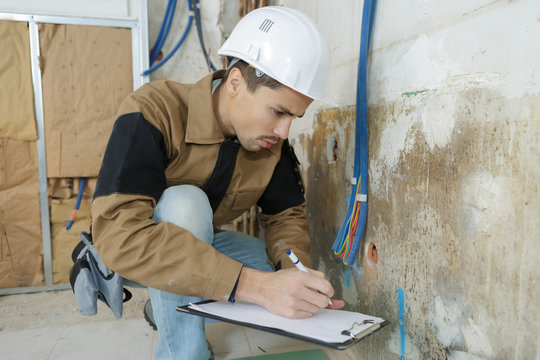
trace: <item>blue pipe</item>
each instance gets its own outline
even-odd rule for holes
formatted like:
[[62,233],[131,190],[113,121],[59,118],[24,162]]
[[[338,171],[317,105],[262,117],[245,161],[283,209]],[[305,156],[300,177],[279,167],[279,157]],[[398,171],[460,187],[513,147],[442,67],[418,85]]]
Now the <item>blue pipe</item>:
[[159,33],[154,46],[150,54],[150,65],[152,65],[160,53],[163,45],[168,35],[172,22],[174,15],[177,0],[169,0]]
[[[194,15],[190,14],[186,28],[181,38],[180,39],[168,55],[164,57],[161,61],[152,66],[148,69],[143,72],[143,75],[148,75],[166,63],[175,53],[178,50],[185,40],[192,26],[193,20],[193,16]],[[191,7],[190,0],[187,0],[190,9],[191,11]]]
[[[368,137],[367,114],[368,110],[367,97],[367,67],[371,37],[374,9],[376,0],[364,2],[363,18],[362,23],[362,36],[360,52],[360,59],[358,71],[357,104],[360,103],[356,108],[356,117],[361,120],[357,128],[357,136],[356,141],[357,157],[360,161],[359,169],[355,173],[360,170],[360,193],[368,195]],[[353,264],[361,244],[367,220],[368,203],[366,198],[366,202],[362,203],[360,208],[359,221],[352,248],[347,263]]]
[[163,46],[169,33],[170,29],[171,28],[174,16],[176,10],[177,0],[171,0],[172,5],[169,14],[166,25],[165,32],[158,46],[157,50],[154,55],[154,59],[152,59],[152,63],[155,61],[161,52]]
[[[364,3],[361,30],[361,40],[357,80],[356,109],[355,150],[355,160],[353,173],[358,183],[353,184],[351,193],[348,199],[347,212],[345,219],[332,248],[336,252],[341,248],[344,239],[347,233],[349,224],[351,220],[356,199],[357,187],[360,186],[360,194],[368,194],[368,142],[367,119],[367,67],[376,0],[365,0]],[[343,261],[348,264],[354,264],[364,233],[367,216],[367,198],[365,202],[361,202],[358,225],[349,255]],[[358,182],[360,176],[360,184]]]
[[68,222],[66,226],[65,231],[69,231],[70,230],[79,211],[82,198],[86,181],[87,179],[86,177],[82,177],[80,180],[78,194],[74,208],[71,217]]
[[217,71],[215,67],[211,61],[209,56],[206,50],[206,47],[204,43],[204,39],[202,29],[202,22],[200,14],[200,10],[198,6],[199,0],[191,0],[192,6],[193,8],[194,6],[195,18],[196,26],[199,40],[202,52],[208,67],[209,68],[213,71]]
[[400,360],[406,360],[406,349],[405,324],[404,313],[405,309],[404,304],[405,299],[403,290],[400,286],[398,289],[398,308],[399,314],[400,336]]

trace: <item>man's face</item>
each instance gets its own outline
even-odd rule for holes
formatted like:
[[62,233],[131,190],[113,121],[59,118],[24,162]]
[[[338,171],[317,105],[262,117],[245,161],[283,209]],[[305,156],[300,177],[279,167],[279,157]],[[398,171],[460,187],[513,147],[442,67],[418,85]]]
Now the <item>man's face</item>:
[[281,139],[287,139],[291,123],[294,118],[303,116],[307,108],[313,100],[285,86],[275,90],[264,86],[259,86],[254,93],[250,93],[244,85],[240,90],[230,114],[230,124],[239,141],[244,148],[249,151],[255,152],[263,148],[269,148]]

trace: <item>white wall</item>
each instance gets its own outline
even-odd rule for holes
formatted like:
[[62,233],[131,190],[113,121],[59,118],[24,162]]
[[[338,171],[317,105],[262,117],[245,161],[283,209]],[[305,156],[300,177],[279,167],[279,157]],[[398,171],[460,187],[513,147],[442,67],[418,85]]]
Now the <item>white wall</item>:
[[[398,358],[400,354],[400,336],[396,290],[401,287],[405,293],[406,359],[538,359],[540,355],[540,285],[540,206],[539,200],[540,155],[540,4],[537,0],[377,1],[368,73],[369,175],[369,213],[364,242],[375,242],[380,260],[375,268],[367,264],[362,250],[354,266],[341,265],[329,249],[342,220],[335,220],[335,214],[341,212],[348,189],[347,180],[352,174],[351,135],[355,129],[349,106],[354,104],[361,16],[363,2],[359,0],[313,1],[283,0],[276,3],[300,9],[313,17],[321,26],[329,41],[333,57],[327,95],[339,104],[337,111],[321,106],[313,107],[311,115],[294,121],[295,150],[301,155],[308,192],[308,210],[312,231],[314,264],[325,271],[351,308],[372,313],[390,320],[390,327],[340,355],[344,358]],[[332,134],[337,135],[341,157],[333,164],[316,149],[323,148]]]

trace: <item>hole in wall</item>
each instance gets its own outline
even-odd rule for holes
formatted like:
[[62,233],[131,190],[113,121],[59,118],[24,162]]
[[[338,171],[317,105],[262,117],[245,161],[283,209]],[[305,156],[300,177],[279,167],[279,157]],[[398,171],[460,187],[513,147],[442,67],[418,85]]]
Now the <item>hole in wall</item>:
[[378,252],[376,246],[373,242],[369,242],[366,246],[366,257],[365,257],[368,264],[371,268],[375,268],[378,262]]
[[327,158],[329,163],[334,163],[337,161],[338,157],[338,144],[336,134],[334,133],[329,136],[327,142],[326,148],[327,152]]

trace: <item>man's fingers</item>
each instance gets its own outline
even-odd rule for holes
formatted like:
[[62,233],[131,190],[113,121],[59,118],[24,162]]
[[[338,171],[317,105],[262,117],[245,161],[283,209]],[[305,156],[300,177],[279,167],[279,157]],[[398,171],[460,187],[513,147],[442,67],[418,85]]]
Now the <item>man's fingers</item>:
[[305,281],[304,286],[315,291],[320,293],[326,295],[327,298],[331,298],[334,294],[334,290],[331,284],[325,279],[323,274],[323,278],[315,277],[311,276],[307,279]]
[[328,306],[328,300],[334,295],[334,290],[330,283],[322,277],[313,276],[310,269],[310,273],[298,272],[296,274],[298,284],[295,288],[293,296],[298,299],[302,299],[321,308]]
[[325,279],[325,275],[324,273],[313,269],[309,269],[309,273],[314,275],[320,278]]
[[306,295],[297,293],[293,295],[293,297],[289,298],[288,301],[283,301],[279,307],[278,312],[282,315],[289,318],[302,318],[311,317],[311,315],[319,311],[321,307],[309,301],[303,299],[300,297]]
[[322,308],[338,309],[344,306],[343,302],[338,299],[337,303],[328,308],[329,300],[333,295],[334,290],[330,283],[324,278],[324,274],[318,271],[310,270],[306,273],[295,269],[286,269],[273,273],[263,274],[268,278],[261,283],[265,283],[264,289],[259,299],[254,299],[258,303],[264,306],[272,312],[290,318],[306,318],[310,317]]
[[328,302],[329,296],[318,291],[307,287],[305,287],[303,293],[299,295],[300,298],[305,300],[305,301],[318,307],[319,308],[323,308],[327,306]]
[[332,305],[329,305],[325,307],[328,309],[336,310],[341,309],[345,306],[345,302],[342,300],[340,300],[332,299]]

